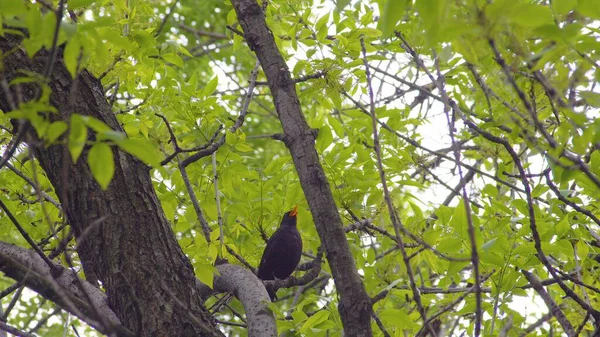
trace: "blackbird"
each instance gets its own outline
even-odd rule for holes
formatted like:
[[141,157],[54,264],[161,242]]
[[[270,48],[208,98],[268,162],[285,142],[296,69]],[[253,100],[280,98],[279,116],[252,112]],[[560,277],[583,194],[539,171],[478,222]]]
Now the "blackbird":
[[[279,227],[267,242],[258,270],[258,277],[262,280],[266,280],[285,279],[291,275],[300,261],[302,250],[302,240],[296,226],[297,222],[297,218],[298,206],[295,206],[292,210],[284,214],[283,218]],[[268,288],[267,290],[272,301],[276,299],[276,291]]]

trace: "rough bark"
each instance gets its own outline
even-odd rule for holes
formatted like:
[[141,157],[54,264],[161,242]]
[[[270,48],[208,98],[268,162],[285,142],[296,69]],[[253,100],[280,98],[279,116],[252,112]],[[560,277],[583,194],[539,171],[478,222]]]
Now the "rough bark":
[[[101,332],[107,334],[115,331],[118,336],[129,337],[135,336],[132,332],[124,328],[114,312],[108,305],[107,295],[101,290],[95,287],[87,281],[79,279],[75,273],[55,262],[52,269],[35,251],[0,241],[0,271],[47,299],[57,304],[67,311]],[[198,291],[203,298],[207,298],[216,292],[232,292],[244,306],[248,327],[247,331],[249,337],[262,337],[277,336],[277,329],[274,314],[268,309],[269,297],[263,284],[251,270],[240,266],[225,264],[217,265],[219,275],[214,278],[214,290],[198,281],[196,285]]]
[[38,254],[33,251],[4,242],[0,242],[0,269],[6,276],[10,277],[58,305],[99,331],[106,334],[114,332],[119,336],[135,336],[132,332],[124,329],[116,315],[108,306],[108,302],[105,293],[84,280],[79,280],[74,272],[57,264],[51,269]]
[[305,120],[288,68],[275,43],[273,36],[266,24],[263,12],[255,0],[231,0],[243,29],[245,38],[249,46],[256,54],[266,75],[269,87],[274,100],[275,106],[284,131],[284,140],[291,154],[318,233],[325,248],[326,256],[329,262],[340,299],[339,310],[344,326],[345,336],[368,336],[372,334],[370,321],[372,310],[371,302],[359,275],[344,232],[342,223],[329,185],[315,148],[315,136]]
[[214,282],[215,290],[222,292],[232,291],[236,297],[243,304],[248,326],[247,331],[249,337],[277,337],[277,328],[274,314],[268,307],[270,300],[269,296],[261,280],[259,280],[253,272],[246,268],[234,265],[225,264],[217,266],[220,276],[216,276]]
[[[62,144],[45,147],[31,143],[41,166],[57,192],[69,223],[75,231],[78,243],[77,250],[87,275],[95,274],[106,291],[109,305],[126,328],[141,336],[217,336],[221,335],[202,303],[201,297],[195,289],[195,278],[192,266],[178,244],[168,222],[165,217],[152,185],[148,168],[138,160],[114,147],[115,174],[107,190],[103,191],[93,178],[87,164],[87,149],[74,164]],[[51,89],[50,104],[59,111],[50,118],[68,122],[72,113],[92,116],[102,121],[115,130],[122,131],[104,96],[101,83],[85,69],[74,82],[65,67],[59,54],[48,82]],[[0,38],[0,49],[3,53],[4,77],[10,81],[21,75],[23,71],[43,74],[50,54],[42,50],[32,59],[28,58],[23,48],[19,47],[20,37],[7,35]],[[12,97],[7,97],[6,91],[0,90],[0,109],[6,112],[11,110],[7,98],[21,97],[23,101],[33,100],[37,90],[34,84],[22,84],[18,97],[12,87]],[[200,324],[191,322],[190,316],[195,317]],[[36,138],[31,129],[29,138]]]

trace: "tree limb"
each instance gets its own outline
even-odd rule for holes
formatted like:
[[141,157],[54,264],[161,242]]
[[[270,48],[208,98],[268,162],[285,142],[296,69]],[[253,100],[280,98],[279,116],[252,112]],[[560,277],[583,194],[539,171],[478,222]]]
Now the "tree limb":
[[[40,256],[33,251],[4,242],[0,242],[0,271],[44,297],[56,303],[72,314],[104,334],[116,333],[120,336],[130,337],[135,335],[130,331],[123,327],[119,319],[108,305],[107,297],[103,292],[86,281],[79,280],[93,304],[89,303],[77,283],[76,274],[72,271],[58,264],[51,262],[55,267],[51,268]],[[91,305],[95,307],[102,318],[95,315]],[[109,326],[104,326],[100,322],[107,322]]]
[[272,33],[267,26],[263,11],[255,0],[231,0],[239,21],[244,31],[244,36],[250,49],[256,53],[265,74],[284,133],[285,143],[291,154],[318,233],[324,247],[340,298],[338,308],[344,327],[345,334],[351,336],[372,336],[371,319],[372,307],[370,299],[361,280],[343,228],[343,224],[333,197],[330,186],[320,162],[315,146],[315,135],[307,123],[301,109],[294,82],[291,78],[290,72],[276,44]]

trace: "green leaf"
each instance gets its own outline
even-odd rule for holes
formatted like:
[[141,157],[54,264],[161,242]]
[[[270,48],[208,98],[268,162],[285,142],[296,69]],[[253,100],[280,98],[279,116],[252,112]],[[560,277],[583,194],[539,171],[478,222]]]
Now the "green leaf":
[[359,35],[363,35],[368,38],[376,38],[381,36],[383,32],[378,29],[374,28],[362,28],[357,31],[357,32]]
[[218,269],[210,264],[203,264],[199,263],[194,265],[194,270],[196,275],[201,282],[206,285],[212,289],[213,287],[213,283],[215,275],[219,275]]
[[85,124],[93,130],[98,133],[101,133],[109,131],[113,131],[110,127],[100,120],[94,117],[90,116],[81,116],[81,117]]
[[227,131],[226,134],[226,144],[232,146],[237,142],[237,138],[235,134],[231,132]]
[[527,242],[525,242],[518,246],[514,249],[513,254],[518,255],[522,255],[533,254],[537,253],[533,243]]
[[495,253],[488,252],[488,253],[481,254],[480,257],[482,263],[490,264],[502,267],[506,264],[506,260],[505,257]]
[[[384,5],[379,7],[382,14],[379,23],[378,28],[382,31],[383,37],[388,37],[393,34],[396,26],[405,13],[406,4],[406,0],[386,0]],[[380,9],[383,7],[383,10]]]
[[337,120],[335,116],[331,115],[330,114],[327,118],[327,120],[328,124],[332,127],[339,139],[345,137],[345,131],[343,125]]
[[592,172],[597,175],[600,176],[600,151],[593,151],[590,157],[590,165],[589,165]]
[[327,320],[330,314],[330,312],[326,310],[322,310],[317,312],[313,315],[314,316],[309,317],[303,325],[298,331],[299,334],[304,334],[308,333],[308,331],[317,325]]
[[568,12],[574,8],[577,3],[577,0],[552,0],[551,2],[553,10],[559,15],[563,15],[568,13]]
[[218,76],[215,76],[209,81],[204,89],[203,88],[202,95],[203,97],[207,97],[212,95],[215,91],[218,85]]
[[161,56],[166,61],[179,67],[183,67],[184,65],[183,59],[178,55],[174,53],[168,53]]
[[556,233],[559,238],[563,237],[571,228],[571,226],[569,222],[567,217],[566,217],[556,225]]
[[160,167],[160,160],[158,155],[148,141],[141,140],[137,139],[123,139],[125,140],[118,141],[117,144],[120,148],[136,157],[146,164],[154,168]]
[[85,7],[90,5],[97,1],[98,0],[69,0],[68,5],[69,9],[73,10],[81,7]]
[[408,330],[414,330],[419,328],[419,325],[415,323],[405,311],[400,309],[391,308],[387,308],[380,311],[378,315],[380,319],[392,326],[397,327]]
[[588,256],[589,250],[589,248],[586,242],[582,241],[580,241],[576,243],[577,254],[579,258],[581,263],[583,263]]
[[53,123],[52,123],[47,130],[46,133],[45,137],[48,144],[51,144],[59,138],[68,128],[68,124],[62,121],[57,121]]
[[483,244],[481,247],[482,250],[487,251],[491,249],[494,245],[498,239],[499,238],[495,238]]
[[100,142],[93,145],[88,154],[88,164],[94,177],[103,190],[106,190],[114,174],[115,169],[115,165],[113,157],[113,153],[109,145],[103,142]]
[[294,323],[299,324],[300,324],[308,319],[308,317],[304,311],[298,310],[296,310],[291,314],[293,319]]
[[156,41],[152,34],[146,31],[142,31],[138,30],[137,32],[132,35],[134,39],[139,45],[143,50],[148,50],[146,49],[154,48],[156,44]]
[[342,11],[350,2],[350,0],[337,0],[336,3],[336,10],[338,11]]
[[451,226],[455,229],[455,233],[462,239],[466,239],[468,235],[467,233],[468,223],[467,215],[463,200],[461,198],[458,205],[455,208],[453,216],[452,215]]
[[579,0],[578,7],[577,5],[577,10],[582,14],[587,16],[593,19],[600,19],[600,7],[597,0]]
[[250,152],[254,150],[246,143],[242,142],[239,142],[235,144],[234,148],[239,151],[242,152]]
[[70,121],[70,128],[68,144],[69,151],[74,164],[76,163],[84,148],[87,138],[87,127],[84,122],[81,115],[73,114]]
[[[179,44],[178,43],[178,48],[181,53],[190,58],[194,58],[194,56],[183,46]],[[196,74],[194,73],[192,76],[193,76]]]
[[438,219],[442,225],[447,225],[449,222],[451,218],[453,213],[452,208],[442,205],[435,212],[435,213],[438,218]]
[[449,277],[453,277],[459,274],[460,271],[468,265],[470,265],[470,262],[464,261],[451,261],[448,268],[447,272],[447,276]]
[[0,1],[0,14],[1,14],[8,17],[15,15],[24,13],[26,11],[25,2],[21,0],[4,0]]
[[82,59],[81,54],[83,53],[82,46],[78,38],[72,38],[67,44],[64,50],[64,59],[65,65],[70,74],[72,78],[75,78],[78,72],[79,68],[81,68],[80,60]]
[[550,9],[546,6],[539,5],[535,4],[529,3],[517,6],[510,17],[514,22],[526,27],[537,27],[546,24],[553,24],[553,19]]
[[323,29],[327,32],[327,28],[328,28],[326,24],[328,23],[330,15],[328,14],[326,14],[319,19],[316,24],[315,27],[316,30],[319,31]]
[[600,93],[598,93],[590,91],[580,91],[579,94],[585,99],[586,103],[593,107],[598,108],[600,108]]
[[[232,9],[228,12],[227,17],[227,24],[231,26],[233,26],[237,21],[237,15],[235,11],[235,9]],[[235,33],[234,35],[236,35]]]
[[[173,200],[169,200],[167,201],[161,200],[161,205],[166,217],[170,222],[174,222],[175,220],[175,214],[177,207],[177,203]],[[190,224],[189,223],[189,222],[183,220],[179,220],[177,224],[177,230],[179,231],[183,231],[188,229]]]
[[323,152],[332,144],[333,140],[333,136],[331,130],[328,126],[325,126],[321,128],[320,127],[316,143],[317,150],[322,153]]
[[426,37],[430,44],[434,44],[438,42],[440,32],[444,25],[443,14],[446,11],[447,1],[443,0],[416,0],[415,6],[419,14],[422,18],[425,29]]

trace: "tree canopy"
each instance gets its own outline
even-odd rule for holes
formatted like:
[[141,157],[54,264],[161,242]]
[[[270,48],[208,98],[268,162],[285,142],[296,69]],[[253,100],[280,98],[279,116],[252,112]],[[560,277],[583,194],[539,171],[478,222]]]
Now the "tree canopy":
[[[100,335],[129,336],[276,336],[464,336],[600,336],[600,7],[595,0],[295,0],[1,0],[0,11],[0,332],[26,336]],[[303,244],[303,260],[292,278],[265,282],[280,291],[274,304],[254,273],[268,239],[275,231],[284,213],[296,205]]]

